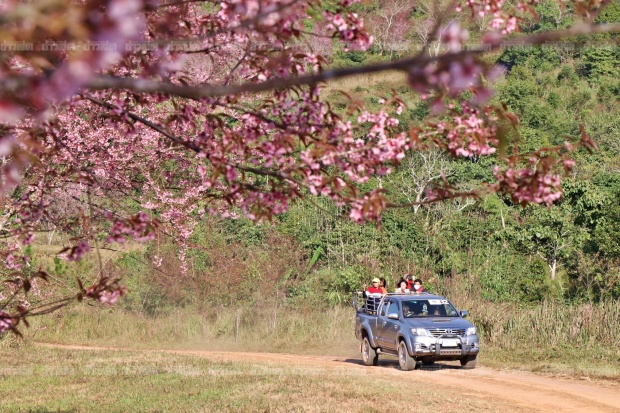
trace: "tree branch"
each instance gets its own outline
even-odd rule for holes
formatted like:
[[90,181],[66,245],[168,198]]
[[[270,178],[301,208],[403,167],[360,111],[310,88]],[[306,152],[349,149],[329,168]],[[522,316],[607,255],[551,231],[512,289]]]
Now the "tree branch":
[[[480,50],[468,50],[431,57],[424,56],[420,54],[399,61],[382,63],[356,67],[328,70],[317,74],[295,77],[273,79],[258,83],[249,83],[227,86],[214,86],[190,87],[154,80],[105,76],[98,76],[87,83],[86,88],[95,90],[112,89],[124,89],[139,93],[161,93],[196,100],[213,97],[218,97],[248,93],[257,93],[277,89],[282,89],[294,86],[311,85],[331,80],[349,77],[361,74],[367,74],[393,70],[406,71],[415,66],[422,66],[437,61],[453,61],[473,54],[477,55],[500,49],[503,44],[497,43]],[[620,32],[620,23],[594,25],[580,24],[569,29],[520,37],[509,40],[511,46],[538,45],[572,36],[594,34]]]

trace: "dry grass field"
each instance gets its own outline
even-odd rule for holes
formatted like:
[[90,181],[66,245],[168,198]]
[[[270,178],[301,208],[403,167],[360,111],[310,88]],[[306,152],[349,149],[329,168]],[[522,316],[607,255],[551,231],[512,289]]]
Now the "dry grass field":
[[79,351],[66,349],[54,349],[23,345],[20,349],[0,352],[0,412],[11,412],[216,412],[387,412],[402,411],[431,412],[443,411],[476,412],[499,412],[503,409],[494,402],[481,399],[462,399],[458,389],[418,381],[391,366],[389,370],[395,374],[368,376],[368,371],[355,364],[350,367],[331,368],[327,366],[277,362],[269,364],[247,361],[216,361],[205,357],[157,352],[123,352],[104,350]]

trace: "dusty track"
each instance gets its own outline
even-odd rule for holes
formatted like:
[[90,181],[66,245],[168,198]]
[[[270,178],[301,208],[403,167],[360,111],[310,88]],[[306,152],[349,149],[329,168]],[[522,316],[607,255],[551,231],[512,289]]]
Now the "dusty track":
[[439,363],[431,368],[421,368],[412,372],[399,371],[396,360],[384,358],[377,367],[366,367],[357,359],[352,359],[324,356],[265,353],[178,350],[138,350],[126,348],[44,344],[40,342],[39,346],[78,350],[103,350],[159,352],[203,357],[216,361],[234,361],[307,369],[365,375],[392,375],[399,380],[407,375],[415,375],[417,381],[423,381],[433,383],[440,387],[448,387],[452,390],[457,389],[465,397],[482,399],[498,406],[507,413],[513,410],[540,412],[620,412],[620,384],[601,381],[589,382],[572,378],[561,378],[516,371],[502,371],[481,367],[471,370],[462,370],[449,363]]

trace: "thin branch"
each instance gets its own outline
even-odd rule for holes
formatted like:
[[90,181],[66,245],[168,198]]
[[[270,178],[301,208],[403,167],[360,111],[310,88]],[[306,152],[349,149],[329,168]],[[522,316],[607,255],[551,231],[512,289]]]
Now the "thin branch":
[[[172,275],[165,272],[150,263],[144,261],[137,258],[131,254],[126,254],[128,255],[124,256],[132,259],[140,263],[148,266],[152,269],[168,277],[172,277]],[[102,247],[101,249],[104,250],[115,252],[123,252],[123,250],[119,250],[111,248]],[[164,231],[159,231],[165,235],[167,235]]]
[[[131,112],[123,111],[133,120],[139,122],[160,133],[168,138],[174,142],[183,146],[197,153],[200,152],[200,148],[190,142],[184,140],[176,136],[170,132],[166,129],[154,123]],[[90,96],[85,96],[86,99],[100,106],[105,107],[112,110],[117,108],[113,105],[109,103],[101,101]]]
[[423,201],[407,203],[398,204],[392,203],[387,203],[385,208],[408,208],[416,206],[432,204],[449,200],[456,199],[479,198],[484,194],[484,191],[478,190],[474,190],[467,192],[458,192],[449,194],[445,196],[440,196],[436,198],[427,199]]
[[536,254],[540,256],[543,260],[547,261],[547,257],[542,255],[539,251],[536,251]]

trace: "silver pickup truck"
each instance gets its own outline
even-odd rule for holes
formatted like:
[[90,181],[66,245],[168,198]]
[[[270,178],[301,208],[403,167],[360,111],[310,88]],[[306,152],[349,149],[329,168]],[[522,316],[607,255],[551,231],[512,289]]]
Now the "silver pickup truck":
[[475,368],[479,351],[479,339],[474,325],[465,319],[467,312],[463,310],[459,313],[445,297],[428,293],[402,294],[392,294],[364,297],[359,293],[354,293],[353,302],[356,312],[355,336],[359,340],[364,365],[377,365],[379,354],[397,355],[401,370],[413,370],[419,360],[425,365],[430,365],[439,360],[460,360],[462,368],[469,369]]

